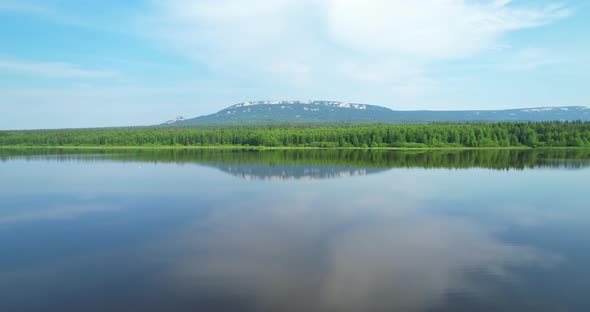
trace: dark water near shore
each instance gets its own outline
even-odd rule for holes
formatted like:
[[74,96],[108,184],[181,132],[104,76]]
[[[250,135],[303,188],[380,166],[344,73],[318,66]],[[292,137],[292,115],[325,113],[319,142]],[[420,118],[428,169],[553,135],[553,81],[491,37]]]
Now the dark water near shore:
[[590,311],[590,151],[578,150],[528,151],[320,151],[140,150],[118,151],[0,150],[0,311]]

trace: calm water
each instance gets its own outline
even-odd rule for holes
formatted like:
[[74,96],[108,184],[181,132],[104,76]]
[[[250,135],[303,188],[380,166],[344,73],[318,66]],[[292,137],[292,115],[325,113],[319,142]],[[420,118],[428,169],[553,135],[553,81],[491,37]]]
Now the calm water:
[[474,151],[452,152],[286,151],[252,152],[226,151],[77,151],[0,151],[0,311],[590,311],[590,152]]

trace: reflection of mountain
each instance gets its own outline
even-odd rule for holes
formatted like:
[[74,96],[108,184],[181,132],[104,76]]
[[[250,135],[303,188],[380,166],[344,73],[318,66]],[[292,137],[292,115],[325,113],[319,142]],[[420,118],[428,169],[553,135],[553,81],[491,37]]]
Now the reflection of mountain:
[[317,166],[305,165],[283,164],[253,164],[219,163],[207,164],[231,175],[250,180],[308,180],[334,178],[365,175],[384,171],[388,168],[368,168],[321,165]]
[[413,151],[385,150],[264,150],[168,149],[96,150],[66,150],[54,149],[32,150],[0,150],[0,160],[5,161],[12,158],[62,161],[85,162],[104,161],[188,164],[192,163],[214,167],[232,175],[248,179],[282,180],[291,179],[314,179],[364,175],[394,168],[412,168],[457,169],[480,168],[499,170],[522,170],[528,168],[557,168],[578,169],[590,166],[590,150],[577,149],[567,150],[563,149],[555,150],[417,150]]

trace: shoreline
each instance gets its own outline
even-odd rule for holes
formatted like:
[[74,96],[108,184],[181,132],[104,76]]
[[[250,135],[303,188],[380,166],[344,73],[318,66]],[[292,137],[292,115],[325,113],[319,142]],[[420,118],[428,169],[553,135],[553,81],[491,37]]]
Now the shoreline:
[[576,147],[533,147],[523,146],[501,147],[303,147],[283,146],[279,147],[257,146],[214,145],[208,146],[186,146],[182,145],[160,146],[104,146],[100,145],[84,146],[75,146],[71,145],[57,146],[36,146],[10,145],[8,146],[0,146],[0,150],[32,150],[36,149],[41,150],[201,150],[205,149],[212,150],[249,150],[253,151],[266,150],[361,150],[384,151],[412,151],[447,150],[451,151],[474,150],[563,150],[567,149],[584,150],[590,150],[590,146]]

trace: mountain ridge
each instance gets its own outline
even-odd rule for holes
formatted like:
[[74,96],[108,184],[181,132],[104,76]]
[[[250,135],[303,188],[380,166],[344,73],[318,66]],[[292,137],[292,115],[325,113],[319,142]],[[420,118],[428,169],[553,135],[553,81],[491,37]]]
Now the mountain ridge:
[[553,106],[495,110],[451,110],[447,111],[433,110],[395,110],[385,107],[367,104],[335,101],[293,100],[271,100],[269,101],[248,101],[234,104],[215,113],[187,119],[180,116],[163,124],[170,126],[199,126],[222,125],[301,125],[383,123],[395,124],[445,122],[518,122],[541,121],[573,121],[577,120],[590,121],[590,108],[582,106]]

